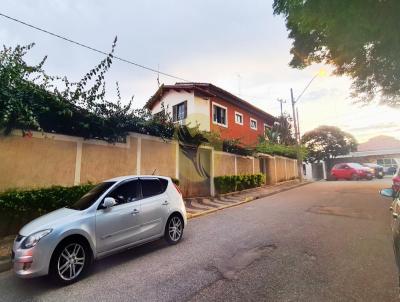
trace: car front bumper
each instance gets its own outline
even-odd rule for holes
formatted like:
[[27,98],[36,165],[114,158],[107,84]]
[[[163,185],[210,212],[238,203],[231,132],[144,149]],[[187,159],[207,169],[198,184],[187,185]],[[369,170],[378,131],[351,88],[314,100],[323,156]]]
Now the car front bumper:
[[25,238],[24,238],[18,242],[14,241],[11,258],[13,263],[13,269],[15,273],[18,277],[25,278],[31,278],[39,276],[47,275],[49,266],[49,257],[47,252],[41,250],[38,243],[35,247],[27,249],[22,249],[21,244]]

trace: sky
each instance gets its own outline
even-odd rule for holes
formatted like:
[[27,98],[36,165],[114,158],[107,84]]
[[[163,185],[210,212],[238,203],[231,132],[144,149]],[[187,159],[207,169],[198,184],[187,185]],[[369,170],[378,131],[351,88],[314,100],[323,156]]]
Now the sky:
[[[239,96],[273,115],[280,115],[279,98],[286,100],[283,111],[291,113],[290,87],[296,98],[312,78],[322,69],[328,72],[327,76],[317,76],[298,102],[301,134],[321,125],[333,125],[351,133],[361,142],[377,135],[390,135],[400,139],[400,110],[378,105],[361,106],[354,103],[350,96],[350,78],[331,76],[332,67],[328,66],[314,65],[302,70],[289,68],[291,42],[282,17],[273,15],[272,0],[227,1],[217,0],[122,1],[86,0],[19,0],[2,0],[0,12],[39,27],[107,52],[111,47],[114,36],[118,37],[115,55],[129,60],[191,81],[212,83]],[[0,43],[9,46],[24,45],[32,42],[36,44],[25,59],[30,63],[36,63],[47,54],[48,59],[44,68],[49,75],[67,76],[72,82],[78,80],[101,60],[104,56],[6,19],[0,16]],[[116,98],[115,82],[118,81],[123,99],[127,101],[134,95],[134,107],[142,107],[158,88],[157,74],[116,60],[106,77],[108,93],[111,99]],[[160,83],[172,84],[179,80],[160,75]]]

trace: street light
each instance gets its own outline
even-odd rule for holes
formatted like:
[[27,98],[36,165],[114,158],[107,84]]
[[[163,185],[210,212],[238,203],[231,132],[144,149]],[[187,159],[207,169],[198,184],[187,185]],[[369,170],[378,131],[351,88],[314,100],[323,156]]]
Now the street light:
[[326,76],[327,72],[323,69],[320,69],[313,77],[298,96],[295,100],[293,95],[293,91],[292,87],[290,90],[291,94],[291,99],[293,115],[293,120],[295,133],[296,145],[296,149],[298,168],[298,175],[301,182],[303,178],[302,171],[302,160],[300,152],[300,139],[298,115],[298,110],[296,115],[296,112],[295,105],[311,84],[318,76]]

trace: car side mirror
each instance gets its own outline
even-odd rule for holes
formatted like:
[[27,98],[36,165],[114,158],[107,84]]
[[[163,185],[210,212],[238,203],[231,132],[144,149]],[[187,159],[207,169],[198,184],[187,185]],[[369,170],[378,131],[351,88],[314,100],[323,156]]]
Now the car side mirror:
[[106,197],[103,202],[102,206],[106,209],[111,207],[117,204],[117,203],[113,197]]
[[390,188],[385,188],[387,189],[383,189],[379,191],[380,195],[384,197],[393,198],[395,197],[395,192],[394,190]]

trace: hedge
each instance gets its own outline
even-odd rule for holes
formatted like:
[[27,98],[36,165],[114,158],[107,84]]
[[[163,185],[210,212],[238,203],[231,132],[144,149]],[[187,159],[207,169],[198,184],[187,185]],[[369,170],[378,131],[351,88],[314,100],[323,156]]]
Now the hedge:
[[[9,213],[36,213],[40,215],[72,204],[96,185],[90,183],[81,185],[69,187],[58,186],[54,186],[47,188],[24,190],[10,190],[0,193],[0,210]],[[172,177],[172,181],[177,185],[179,185],[179,180]]]
[[263,174],[250,174],[246,175],[233,175],[214,177],[214,182],[217,193],[221,194],[253,188],[258,187],[263,185],[265,181],[265,178]]
[[94,184],[83,184],[85,185],[71,186],[73,187],[54,186],[47,188],[24,190],[10,190],[0,193],[0,209],[9,213],[36,213],[40,215],[72,204],[91,189],[94,187]]

